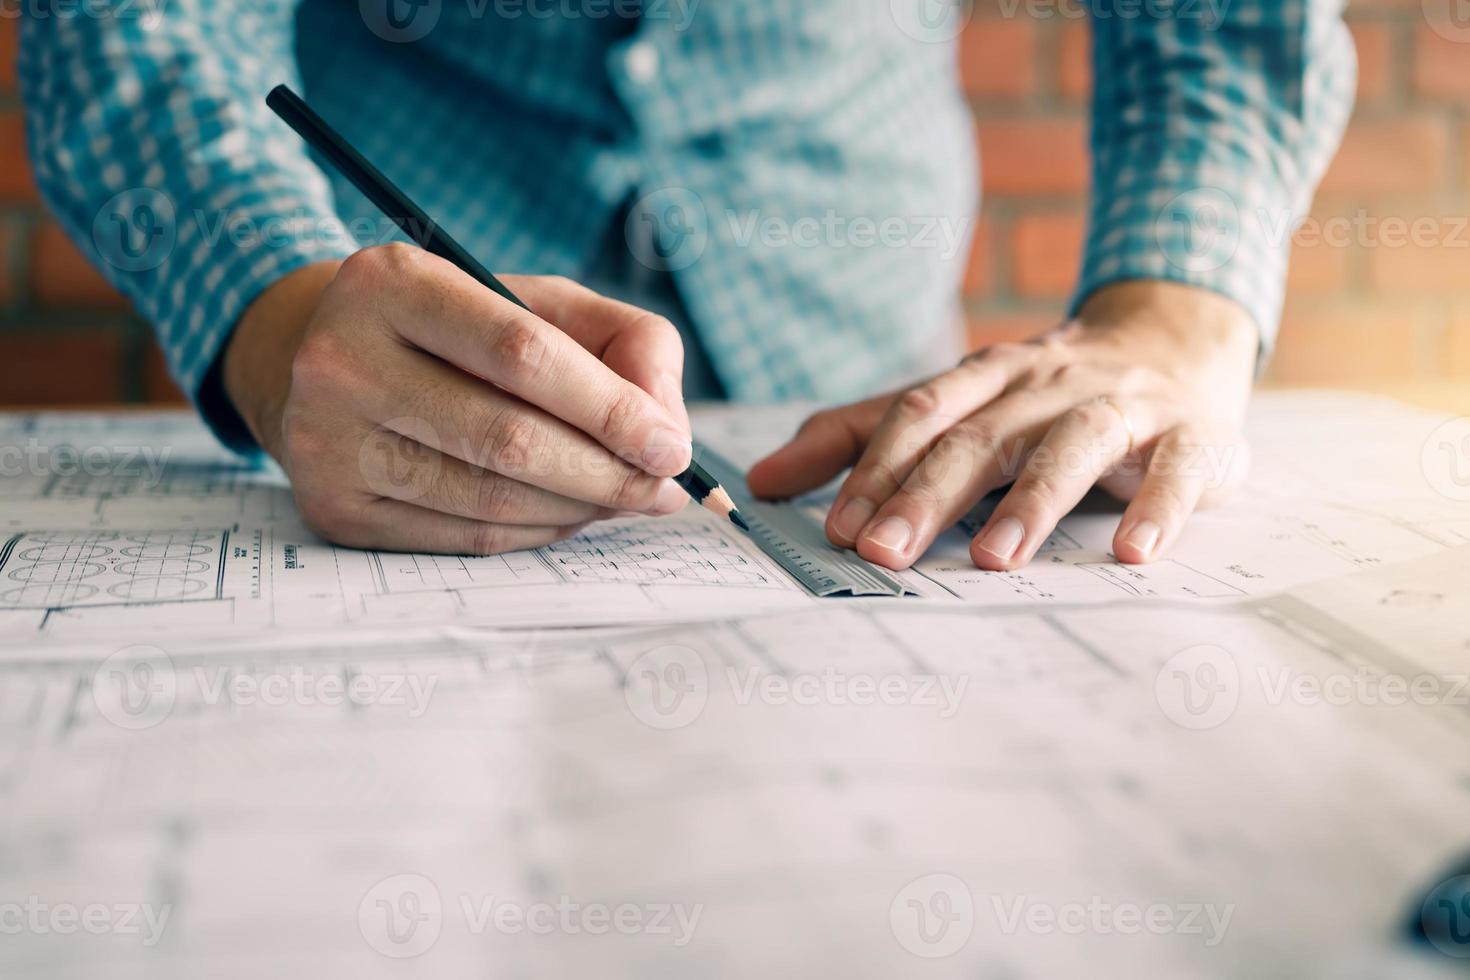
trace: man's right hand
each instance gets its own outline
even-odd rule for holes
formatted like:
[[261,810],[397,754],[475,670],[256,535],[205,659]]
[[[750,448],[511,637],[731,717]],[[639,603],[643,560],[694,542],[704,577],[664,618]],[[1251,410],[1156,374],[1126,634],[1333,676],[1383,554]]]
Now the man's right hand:
[[239,322],[222,364],[225,390],[260,443],[286,469],[305,523],[324,538],[352,547],[483,555],[540,546],[571,535],[589,522],[624,512],[667,514],[683,508],[689,499],[671,480],[691,463],[690,429],[681,394],[683,351],[678,332],[667,320],[556,277],[505,277],[506,284],[536,312],[530,314],[481,285],[449,262],[413,246],[393,244],[363,250],[343,262],[308,266],[283,278],[254,301]]

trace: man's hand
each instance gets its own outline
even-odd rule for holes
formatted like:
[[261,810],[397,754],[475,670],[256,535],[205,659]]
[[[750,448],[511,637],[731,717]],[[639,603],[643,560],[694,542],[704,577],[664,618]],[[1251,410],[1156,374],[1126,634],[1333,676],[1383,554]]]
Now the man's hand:
[[683,351],[677,330],[663,319],[558,278],[505,277],[506,284],[536,312],[530,314],[492,292],[443,259],[414,247],[396,244],[363,250],[343,262],[310,266],[284,278],[256,300],[242,318],[226,353],[223,374],[226,391],[262,446],[283,465],[306,524],[330,541],[358,547],[480,555],[540,546],[570,535],[589,522],[621,512],[673,513],[689,502],[669,477],[684,471],[691,459],[690,429],[681,394]]
[[1237,304],[1212,292],[1163,282],[1126,282],[1097,291],[1074,320],[1033,343],[996,345],[969,356],[957,368],[904,391],[815,415],[789,444],[757,465],[748,476],[751,490],[764,498],[790,497],[816,487],[853,465],[825,524],[829,540],[887,568],[905,569],[988,492],[1015,481],[971,546],[971,557],[982,570],[1012,570],[1028,563],[1059,522],[1095,484],[1130,502],[1114,537],[1114,552],[1122,562],[1145,563],[1163,554],[1195,507],[1221,498],[1242,481],[1248,467],[1248,451],[1240,431],[1251,387],[1258,340],[1256,324]]

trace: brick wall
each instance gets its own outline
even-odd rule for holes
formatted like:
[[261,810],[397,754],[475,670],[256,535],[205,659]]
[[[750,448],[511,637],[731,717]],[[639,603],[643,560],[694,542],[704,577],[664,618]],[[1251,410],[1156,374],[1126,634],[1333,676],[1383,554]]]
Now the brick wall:
[[[1462,224],[1470,213],[1470,38],[1459,42],[1431,29],[1419,0],[1355,0],[1349,13],[1361,63],[1360,100],[1348,138],[1318,197],[1312,222],[1296,241],[1287,311],[1269,380],[1286,384],[1378,385],[1470,377],[1470,228]],[[1032,335],[1054,322],[1073,280],[1082,236],[1086,181],[1085,110],[1089,77],[1087,25],[1076,10],[1051,2],[977,0],[974,18],[961,43],[962,80],[980,122],[986,205],[966,283],[966,303],[976,340]],[[0,16],[0,371],[0,404],[179,400],[148,332],[42,211],[25,162],[15,71],[17,21]]]
[[[1425,15],[1439,0],[1352,0],[1348,13],[1360,60],[1359,100],[1349,134],[1319,192],[1312,215],[1295,239],[1288,301],[1269,381],[1282,384],[1390,387],[1407,383],[1470,379],[1470,25],[1434,30]],[[974,18],[962,41],[962,78],[978,119],[984,163],[985,208],[965,288],[974,339],[1032,335],[1052,324],[1073,285],[1083,236],[1086,180],[1085,124],[1090,72],[1089,32],[1079,10],[1052,1],[977,0]]]
[[25,156],[22,119],[16,79],[18,24],[13,5],[0,16],[0,404],[77,404],[128,401],[178,401],[182,398],[169,379],[149,330],[130,314],[128,303],[95,272],[41,207]]

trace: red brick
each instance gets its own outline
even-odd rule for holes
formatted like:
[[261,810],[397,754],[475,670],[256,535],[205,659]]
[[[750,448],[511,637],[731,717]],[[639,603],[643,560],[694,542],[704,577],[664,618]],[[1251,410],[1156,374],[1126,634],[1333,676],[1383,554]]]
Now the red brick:
[[1059,93],[1066,99],[1079,102],[1087,99],[1090,93],[1093,71],[1091,57],[1091,33],[1086,22],[1069,22],[1063,26],[1060,32],[1057,59],[1057,84]]
[[1332,244],[1319,238],[1308,241],[1295,243],[1291,255],[1287,287],[1289,294],[1324,294],[1339,291],[1347,286],[1351,248],[1338,244]]
[[23,203],[33,203],[39,199],[32,177],[26,150],[23,118],[19,110],[0,110],[0,202]]
[[62,227],[48,220],[38,227],[32,239],[31,264],[31,278],[33,298],[41,304],[55,307],[126,308],[129,304],[98,272],[67,237]]
[[122,395],[120,371],[121,340],[116,332],[101,330],[13,331],[0,332],[0,362],[6,366],[6,383],[0,386],[0,405],[102,404],[119,401]]
[[966,93],[974,97],[1015,97],[1028,95],[1036,89],[1036,26],[1033,21],[1015,20],[973,21],[961,36],[959,49],[961,77]]
[[1449,139],[1446,121],[1421,116],[1389,121],[1357,122],[1349,128],[1341,148],[1322,185],[1324,193],[1418,191],[1438,188],[1444,180]]
[[1357,96],[1359,103],[1380,99],[1386,95],[1390,86],[1392,54],[1392,36],[1390,26],[1382,22],[1369,23],[1355,23],[1350,26],[1357,53],[1358,63],[1358,79]]
[[1057,326],[1060,318],[1060,309],[1056,315],[1023,313],[973,314],[968,317],[968,338],[971,350],[996,343],[1025,341],[1035,337]]
[[994,240],[996,232],[992,221],[987,217],[982,217],[977,223],[974,241],[968,261],[964,283],[964,293],[973,297],[990,292],[994,285]]
[[1079,213],[1026,215],[1017,220],[1010,239],[1010,250],[1013,284],[1018,295],[1030,297],[1066,297],[1076,285],[1085,234],[1085,220]]
[[1369,285],[1380,293],[1445,293],[1464,296],[1470,281],[1470,225],[1465,217],[1420,217],[1403,219],[1397,230],[1391,234],[1386,219],[1378,238],[1367,243]]
[[1016,194],[1083,193],[1088,182],[1088,163],[1084,126],[1080,119],[1045,119],[1041,120],[982,120],[979,124],[983,184],[987,192]]
[[156,343],[150,343],[145,354],[144,369],[144,395],[146,400],[151,403],[182,404],[187,402],[186,397],[177,386],[168,369],[163,353]]
[[1077,0],[1045,0],[1041,3],[1028,3],[1024,0],[971,0],[970,6],[974,20],[992,21],[1022,18],[1034,20],[1044,19],[1076,21],[1086,18],[1086,8]]
[[1420,317],[1399,305],[1357,305],[1351,308],[1324,310],[1296,310],[1289,304],[1278,335],[1277,348],[1267,376],[1272,383],[1294,385],[1364,384],[1409,379],[1416,375]]
[[1470,102],[1470,44],[1445,37],[1426,25],[1421,25],[1415,36],[1414,83],[1417,94]]
[[3,16],[0,20],[0,91],[14,91],[17,87],[16,65],[19,42],[19,17]]

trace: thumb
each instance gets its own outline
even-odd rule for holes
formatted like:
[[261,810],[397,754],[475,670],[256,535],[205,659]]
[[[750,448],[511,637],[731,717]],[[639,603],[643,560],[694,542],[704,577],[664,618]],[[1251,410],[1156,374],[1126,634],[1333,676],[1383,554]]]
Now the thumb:
[[821,486],[855,463],[896,395],[889,393],[866,401],[820,412],[810,417],[788,443],[756,464],[749,472],[747,482],[753,494],[764,499],[782,499],[795,496]]

